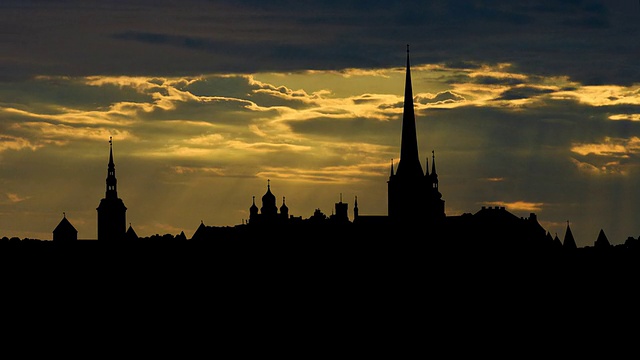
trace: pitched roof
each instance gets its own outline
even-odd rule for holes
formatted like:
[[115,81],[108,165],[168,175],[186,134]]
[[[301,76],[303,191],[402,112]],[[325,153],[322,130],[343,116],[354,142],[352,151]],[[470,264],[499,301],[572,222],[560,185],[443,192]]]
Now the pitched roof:
[[62,234],[63,233],[68,233],[73,232],[77,233],[77,231],[73,225],[69,222],[65,215],[63,215],[63,218],[53,231],[54,234],[58,233]]
[[603,230],[601,228],[598,236],[594,244],[595,247],[606,247],[610,246],[610,243]]
[[573,249],[577,248],[577,246],[573,236],[568,222],[567,221],[567,226],[563,242],[563,247]]

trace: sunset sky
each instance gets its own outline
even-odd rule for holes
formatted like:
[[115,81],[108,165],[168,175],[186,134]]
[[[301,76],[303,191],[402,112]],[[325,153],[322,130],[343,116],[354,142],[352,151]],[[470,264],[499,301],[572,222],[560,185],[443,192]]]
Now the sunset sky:
[[638,0],[588,1],[247,1],[50,1],[2,0],[0,8],[0,237],[50,239],[64,212],[82,240],[97,238],[97,207],[104,193],[111,136],[119,195],[127,207],[126,219],[140,236],[184,232],[189,238],[202,221],[211,226],[238,225],[248,218],[253,195],[258,204],[269,182],[280,207],[284,196],[291,215],[309,218],[317,207],[329,216],[342,195],[351,219],[355,195],[362,215],[387,215],[387,183],[391,161],[399,158],[406,52],[406,44],[410,44],[419,151],[423,164],[433,149],[447,216],[478,212],[482,206],[503,206],[519,217],[535,213],[543,228],[563,239],[568,220],[578,246],[592,246],[602,228],[612,245],[640,235],[640,7]]

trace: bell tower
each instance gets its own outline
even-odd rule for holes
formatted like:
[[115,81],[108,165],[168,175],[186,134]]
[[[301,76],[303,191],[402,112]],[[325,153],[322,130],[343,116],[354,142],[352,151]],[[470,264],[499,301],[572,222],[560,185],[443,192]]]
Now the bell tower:
[[97,209],[98,215],[98,228],[97,232],[98,240],[119,241],[125,239],[126,227],[126,208],[122,200],[118,198],[117,189],[117,180],[115,174],[115,165],[113,159],[113,142],[110,136],[109,144],[110,148],[108,168],[106,182],[106,187],[105,198],[101,199],[100,203]]

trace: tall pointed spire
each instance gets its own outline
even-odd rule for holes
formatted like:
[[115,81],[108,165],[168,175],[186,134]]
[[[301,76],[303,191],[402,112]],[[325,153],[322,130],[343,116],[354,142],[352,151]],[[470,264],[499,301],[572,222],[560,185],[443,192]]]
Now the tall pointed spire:
[[117,189],[117,180],[115,174],[115,165],[113,159],[113,140],[110,136],[109,143],[110,150],[109,153],[108,174],[106,180],[106,191],[105,198],[102,199],[97,209],[98,213],[98,240],[106,240],[117,241],[125,239],[126,227],[126,208],[122,200],[118,198]]
[[436,176],[436,169],[435,156],[435,152],[436,151],[432,150],[432,171],[431,169],[432,176]]
[[115,165],[113,159],[113,149],[112,145],[113,145],[112,137],[110,137],[109,142],[110,150],[109,157],[108,170],[108,174],[106,180],[106,193],[105,198],[117,198],[117,180],[115,176]]
[[400,158],[396,172],[398,176],[416,177],[424,175],[422,169],[419,158],[415,118],[411,78],[410,67],[409,46],[407,43],[406,76],[405,85],[404,104],[401,139],[401,143]]

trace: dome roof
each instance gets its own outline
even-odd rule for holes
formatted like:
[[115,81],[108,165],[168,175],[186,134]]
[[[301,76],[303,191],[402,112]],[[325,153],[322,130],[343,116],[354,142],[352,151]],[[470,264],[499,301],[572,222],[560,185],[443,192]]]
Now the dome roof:
[[269,179],[268,182],[267,191],[262,197],[262,202],[264,203],[273,204],[271,203],[275,204],[276,199],[274,195],[271,193],[270,188]]

